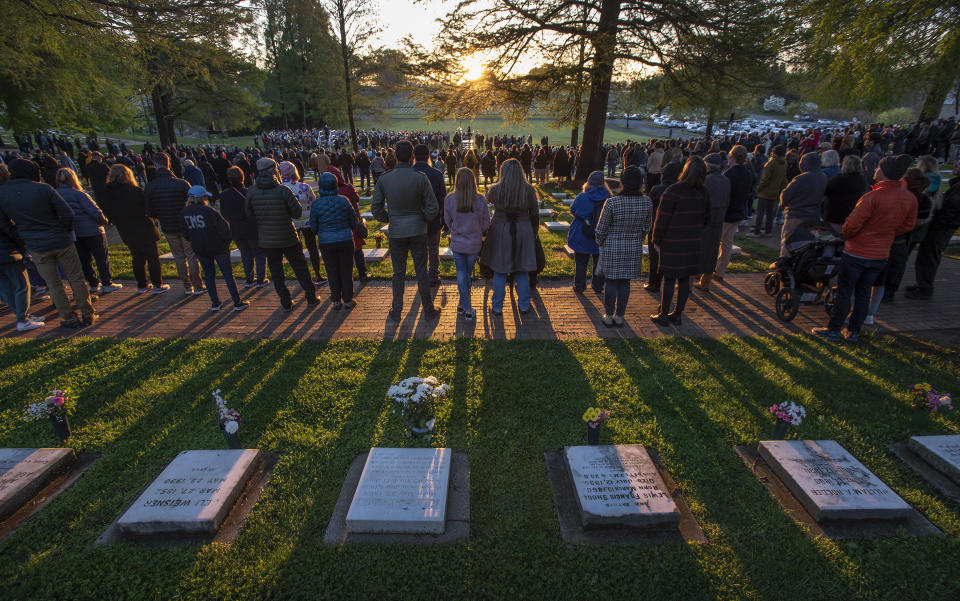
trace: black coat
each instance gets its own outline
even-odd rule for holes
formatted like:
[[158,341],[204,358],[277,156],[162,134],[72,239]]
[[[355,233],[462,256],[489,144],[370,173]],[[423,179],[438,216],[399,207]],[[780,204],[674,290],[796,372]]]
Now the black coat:
[[208,205],[197,203],[190,203],[182,209],[181,214],[184,224],[184,235],[197,255],[203,257],[211,257],[228,254],[231,237],[230,227],[228,223],[218,211]]
[[660,269],[666,278],[681,278],[700,273],[699,262],[704,231],[710,225],[710,196],[706,188],[695,188],[683,182],[678,182],[668,187],[662,194],[653,229],[653,243],[660,245]]
[[829,179],[825,191],[825,199],[821,213],[824,220],[830,223],[843,224],[861,197],[867,190],[866,181],[861,173],[850,173],[837,175]]
[[186,203],[187,195],[190,185],[187,181],[173,176],[168,170],[158,169],[155,179],[148,183],[145,189],[146,209],[147,215],[157,219],[163,232],[167,234],[181,234],[183,230],[182,219],[180,213]]
[[103,199],[100,203],[100,207],[106,217],[116,226],[122,240],[128,247],[135,248],[153,245],[160,239],[160,234],[155,221],[146,215],[144,191],[139,187],[124,183],[107,183],[104,192]]
[[233,240],[250,240],[256,242],[258,238],[258,234],[256,221],[247,215],[245,207],[246,195],[246,188],[231,187],[224,190],[221,196],[220,207],[222,216],[229,222]]
[[752,170],[745,164],[732,166],[723,173],[730,181],[730,201],[723,222],[734,223],[742,221],[746,216],[746,208],[753,190],[755,179]]
[[87,174],[90,180],[95,199],[99,205],[104,192],[109,172],[109,167],[101,161],[91,161],[87,166]]
[[34,252],[40,252],[63,249],[73,244],[73,232],[74,214],[71,208],[53,188],[47,184],[18,178],[10,180],[0,188],[0,230],[11,236],[19,235],[28,249]]

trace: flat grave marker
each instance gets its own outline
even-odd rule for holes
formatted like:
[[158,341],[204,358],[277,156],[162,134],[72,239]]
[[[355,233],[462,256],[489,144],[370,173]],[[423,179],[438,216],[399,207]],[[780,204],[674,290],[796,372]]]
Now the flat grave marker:
[[645,447],[641,445],[625,445],[571,446],[564,448],[564,456],[575,491],[581,519],[583,526],[613,526],[652,527],[677,526],[682,515]]
[[0,453],[0,520],[13,513],[28,501],[54,477],[77,460],[73,450],[69,448],[1,448]]
[[791,440],[787,441],[761,441],[758,450],[760,456],[787,487],[816,521],[832,520],[907,519],[914,510],[899,496],[838,443],[832,440]]
[[549,221],[544,223],[546,229],[551,232],[567,232],[571,224],[567,222],[557,221]]
[[365,219],[371,219],[371,221],[374,217],[372,213],[373,212],[368,211],[361,213],[361,217]]
[[960,484],[960,435],[934,435],[932,436],[913,436],[907,442],[908,448],[914,453],[919,456],[933,467],[948,477],[955,483]]
[[391,533],[442,534],[445,529],[448,490],[451,472],[452,450],[448,448],[439,449],[371,448],[346,517],[347,532],[366,533]]
[[187,450],[177,455],[117,521],[117,526],[122,534],[138,536],[165,535],[215,535],[259,465],[261,452],[255,449],[236,450]]
[[452,250],[448,247],[439,247],[439,259],[446,261],[450,261],[454,260],[454,254]]
[[369,263],[383,261],[387,257],[389,250],[386,248],[364,248],[363,251],[365,262]]
[[553,217],[556,212],[552,209],[546,208],[542,208],[544,209],[539,209],[539,218],[549,218]]

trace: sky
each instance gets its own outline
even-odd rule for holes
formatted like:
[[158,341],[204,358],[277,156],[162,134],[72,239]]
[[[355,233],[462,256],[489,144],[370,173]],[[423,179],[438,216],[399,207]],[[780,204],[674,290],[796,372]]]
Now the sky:
[[383,29],[374,44],[395,47],[404,36],[411,35],[417,43],[423,46],[430,47],[443,26],[436,20],[445,16],[456,4],[450,0],[426,0],[416,3],[412,0],[379,0],[380,7],[379,16],[380,25]]

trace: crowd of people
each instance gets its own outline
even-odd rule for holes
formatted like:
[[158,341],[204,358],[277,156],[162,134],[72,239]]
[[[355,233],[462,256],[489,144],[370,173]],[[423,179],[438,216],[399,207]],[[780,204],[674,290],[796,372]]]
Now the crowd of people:
[[[138,294],[164,294],[171,289],[161,276],[158,240],[167,240],[185,295],[209,295],[212,311],[222,310],[214,276],[218,267],[237,312],[246,308],[229,264],[231,243],[239,249],[246,288],[273,285],[283,308],[290,310],[295,303],[284,278],[283,261],[289,262],[309,306],[319,303],[318,286],[327,285],[334,310],[354,308],[354,282],[369,280],[362,250],[369,233],[360,211],[358,187],[372,189],[371,213],[388,225],[394,299],[387,319],[401,320],[408,254],[412,259],[425,319],[438,317],[430,289],[439,285],[439,243],[443,231],[449,231],[459,290],[458,315],[469,322],[477,317],[470,300],[470,282],[476,266],[493,281],[492,313],[502,314],[508,282],[515,287],[519,312],[530,312],[531,290],[546,260],[538,237],[540,204],[533,183],[586,181],[570,208],[569,246],[575,251],[574,293],[584,294],[588,285],[603,298],[605,326],[623,326],[632,280],[645,279],[645,289],[661,294],[660,308],[651,318],[658,324],[680,323],[692,287],[705,292],[724,280],[736,233],[744,226],[757,236],[780,234],[782,255],[794,230],[811,221],[828,221],[846,240],[833,318],[823,335],[836,340],[853,303],[847,327],[850,340],[898,290],[911,251],[917,247],[916,285],[907,288],[908,298],[930,298],[940,256],[960,223],[960,185],[942,186],[938,160],[957,155],[956,125],[951,121],[909,129],[874,125],[791,133],[775,131],[709,139],[655,140],[606,145],[601,158],[607,169],[576,177],[579,148],[550,144],[546,138],[465,133],[360,131],[355,152],[348,132],[327,129],[262,133],[244,150],[205,145],[156,148],[148,142],[139,153],[108,139],[104,155],[96,138],[18,137],[19,152],[0,154],[0,295],[15,313],[19,331],[42,327],[42,318],[29,314],[30,296],[49,293],[64,327],[78,328],[95,322],[94,298],[122,287],[112,277],[104,226],[113,223],[130,252]],[[642,274],[644,242],[650,257],[648,271]],[[68,299],[62,280],[69,282],[74,302]],[[316,193],[305,181],[309,175],[317,181]]]

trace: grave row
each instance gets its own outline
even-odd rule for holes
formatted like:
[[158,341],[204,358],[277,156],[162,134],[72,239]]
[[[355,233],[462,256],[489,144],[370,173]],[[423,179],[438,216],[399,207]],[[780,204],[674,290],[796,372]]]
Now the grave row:
[[[350,468],[324,539],[334,545],[352,542],[444,542],[469,536],[469,465],[466,455],[447,448],[374,448],[358,457]],[[707,541],[657,454],[640,444],[598,446],[571,446],[545,455],[563,535],[567,542],[672,538]],[[846,536],[861,536],[904,529],[911,534],[940,533],[936,528],[836,441],[828,440],[762,441],[743,457],[764,482],[768,473],[789,493],[789,499],[770,488],[791,515],[810,524],[814,531]],[[250,496],[250,485],[263,470],[263,453],[255,449],[232,450],[192,450],[179,453],[100,538],[101,544],[119,540],[152,541],[185,537],[215,537],[242,496]],[[18,512],[58,475],[69,470],[76,459],[71,449],[0,449],[0,524]],[[960,435],[911,437],[908,448],[955,487],[960,485]]]

